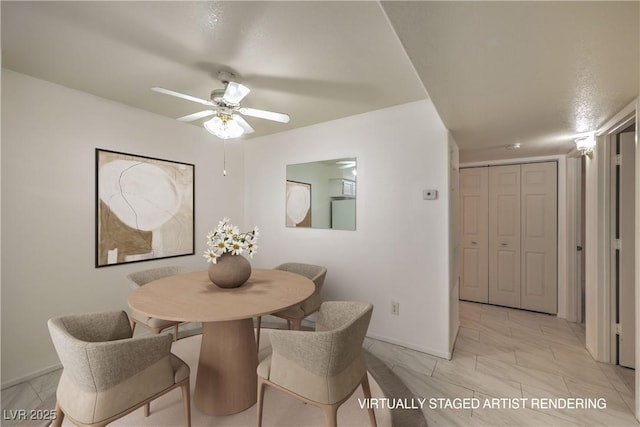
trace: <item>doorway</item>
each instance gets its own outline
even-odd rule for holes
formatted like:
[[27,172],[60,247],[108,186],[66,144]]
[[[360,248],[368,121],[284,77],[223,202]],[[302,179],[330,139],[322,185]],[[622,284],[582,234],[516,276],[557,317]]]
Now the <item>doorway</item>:
[[[586,225],[585,247],[586,314],[585,318],[586,348],[597,361],[615,364],[613,347],[615,331],[614,297],[612,290],[611,271],[613,267],[611,261],[612,246],[610,196],[611,190],[611,146],[615,141],[615,136],[635,123],[636,139],[640,117],[640,97],[628,105],[601,127],[597,135],[597,145],[592,158],[586,158],[585,227]],[[636,209],[635,215],[637,227],[634,236],[628,236],[640,245],[640,185],[637,184],[635,193]],[[635,309],[640,310],[640,249],[636,254]],[[635,418],[640,420],[640,371],[634,370],[635,396]],[[640,149],[636,149],[635,157],[637,170],[640,174]],[[636,344],[640,344],[640,328],[636,328]],[[636,352],[636,366],[640,365],[640,352]]]
[[610,231],[612,240],[611,249],[611,277],[612,325],[613,329],[611,349],[612,353],[611,362],[630,369],[635,369],[635,337],[636,333],[635,316],[635,202],[636,181],[635,160],[635,122],[626,127],[612,136],[610,141],[611,159],[611,195],[610,199],[611,213],[611,224]]

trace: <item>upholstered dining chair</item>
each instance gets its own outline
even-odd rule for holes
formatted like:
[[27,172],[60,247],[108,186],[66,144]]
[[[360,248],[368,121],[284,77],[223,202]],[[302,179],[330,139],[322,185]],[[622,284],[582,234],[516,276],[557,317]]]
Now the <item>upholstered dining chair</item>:
[[[144,285],[152,281],[179,274],[185,273],[187,269],[180,266],[169,266],[167,267],[162,267],[140,271],[129,274],[127,278],[131,281],[134,288]],[[136,325],[140,324],[148,328],[154,333],[158,334],[163,330],[170,327],[174,327],[174,341],[178,339],[178,331],[180,322],[172,321],[161,319],[153,318],[132,309],[131,312],[132,330],[135,330]]]
[[[288,329],[291,329],[300,330],[302,321],[306,317],[318,310],[321,304],[320,292],[326,276],[327,270],[325,267],[317,265],[291,262],[278,265],[275,269],[285,271],[296,273],[311,279],[315,285],[314,293],[307,299],[299,304],[279,312],[271,314],[287,320]],[[259,348],[261,323],[261,317],[258,317],[256,323],[256,345],[259,352]]]
[[[373,309],[372,305],[366,302],[323,302],[320,308],[315,331],[270,330],[270,337],[273,353],[260,363],[257,369],[258,379],[257,402],[257,426],[261,427],[265,386],[271,386],[322,409],[325,415],[326,426],[333,427],[337,426],[337,411],[340,405],[347,400],[361,384],[365,398],[371,397],[366,364],[362,347]],[[370,407],[369,414],[371,426],[377,426],[374,411]]]
[[185,424],[189,427],[191,423],[189,374],[190,370],[187,364],[171,353],[172,338],[166,334],[152,335],[133,338],[128,316],[124,310],[100,313],[71,315],[53,318],[48,321],[48,326],[54,346],[63,366],[63,370],[56,392],[56,418],[52,424],[53,427],[61,426],[65,415],[78,426],[89,426],[102,427],[144,405],[145,417],[150,415],[150,401],[178,387],[182,388],[182,397],[184,406]]

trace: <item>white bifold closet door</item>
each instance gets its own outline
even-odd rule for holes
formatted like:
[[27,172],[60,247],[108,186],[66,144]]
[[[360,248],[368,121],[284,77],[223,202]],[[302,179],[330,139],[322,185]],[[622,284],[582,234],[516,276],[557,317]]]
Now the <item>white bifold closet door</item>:
[[557,163],[548,163],[521,164],[521,249],[522,253],[521,278],[521,308],[537,311],[551,313],[557,313]]
[[555,314],[557,308],[557,162],[551,162],[460,169],[461,230],[461,278],[460,299],[526,309]]
[[520,165],[489,167],[489,303],[520,308],[520,271],[521,265],[520,230]]
[[462,213],[460,226],[461,240],[461,248],[460,295],[460,299],[488,303],[488,184],[488,167],[479,167],[460,170],[460,208]]

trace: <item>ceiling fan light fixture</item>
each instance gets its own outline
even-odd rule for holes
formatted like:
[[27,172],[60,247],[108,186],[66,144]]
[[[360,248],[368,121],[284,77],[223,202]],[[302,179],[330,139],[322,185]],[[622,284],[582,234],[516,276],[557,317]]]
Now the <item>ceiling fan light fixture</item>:
[[231,116],[223,114],[218,114],[203,124],[206,130],[216,136],[222,139],[227,139],[238,138],[244,134],[244,130]]
[[595,137],[592,133],[590,135],[576,139],[575,140],[576,147],[580,154],[584,156],[585,155],[592,158],[592,154],[596,143]]
[[228,82],[223,97],[226,102],[233,105],[238,105],[243,98],[250,92],[250,89],[243,85],[235,82]]

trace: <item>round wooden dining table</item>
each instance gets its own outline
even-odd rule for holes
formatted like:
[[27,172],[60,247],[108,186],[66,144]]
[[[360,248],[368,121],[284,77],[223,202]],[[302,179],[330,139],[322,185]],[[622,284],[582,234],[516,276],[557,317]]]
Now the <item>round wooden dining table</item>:
[[202,341],[199,358],[195,389],[193,398],[196,408],[209,415],[228,415],[240,412],[252,406],[256,401],[258,359],[253,326],[253,317],[270,314],[290,307],[310,297],[315,289],[314,283],[306,277],[293,273],[271,269],[253,269],[249,281],[237,288],[227,289],[221,288],[211,282],[206,271],[198,271],[168,277],[151,282],[132,291],[127,300],[131,308],[151,317],[182,322],[202,322]]

